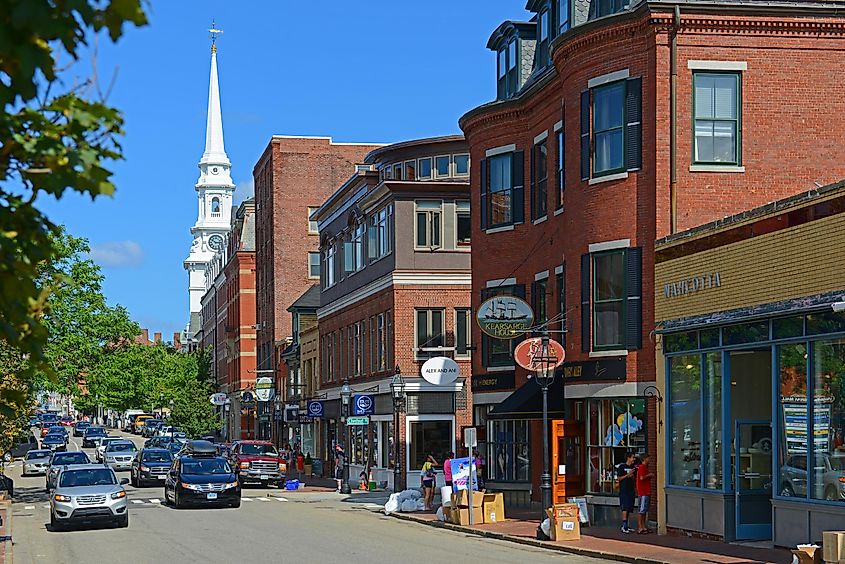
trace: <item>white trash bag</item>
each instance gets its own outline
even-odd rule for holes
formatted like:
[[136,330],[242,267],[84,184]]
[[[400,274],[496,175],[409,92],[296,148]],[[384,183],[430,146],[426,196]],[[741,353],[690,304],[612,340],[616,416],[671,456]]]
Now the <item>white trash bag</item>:
[[550,519],[546,517],[541,524],[541,528],[542,532],[548,537],[551,537],[551,528]]
[[384,510],[385,514],[388,515],[391,513],[400,512],[400,507],[399,494],[394,493],[390,495],[389,500],[385,503]]
[[413,512],[417,511],[417,503],[413,500],[409,500],[402,501],[400,509],[401,512]]
[[412,489],[408,489],[398,493],[400,502],[403,502],[407,500],[416,500],[422,498],[422,493],[418,490]]
[[444,522],[445,521],[445,517],[443,509],[443,507],[442,506],[437,509],[436,515],[438,520],[442,522]]
[[416,511],[424,511],[425,509],[425,502],[423,499],[419,499],[417,500],[416,501]]

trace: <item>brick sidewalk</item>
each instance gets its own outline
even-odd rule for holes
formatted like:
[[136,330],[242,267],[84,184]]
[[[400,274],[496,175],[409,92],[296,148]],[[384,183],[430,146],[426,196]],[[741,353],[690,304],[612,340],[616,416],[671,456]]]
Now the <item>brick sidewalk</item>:
[[613,560],[643,564],[762,564],[766,563],[787,564],[793,562],[790,551],[779,549],[764,549],[680,536],[624,534],[615,528],[601,527],[589,527],[582,529],[581,539],[577,541],[539,541],[535,539],[538,521],[529,519],[509,519],[501,523],[477,525],[471,528],[438,521],[435,514],[430,512],[421,513],[395,513],[390,515],[398,518],[473,534],[538,546],[560,551]]

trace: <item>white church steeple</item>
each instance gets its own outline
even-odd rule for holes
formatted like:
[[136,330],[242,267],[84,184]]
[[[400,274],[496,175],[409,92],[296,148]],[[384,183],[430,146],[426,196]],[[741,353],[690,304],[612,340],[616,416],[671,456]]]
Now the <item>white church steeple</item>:
[[183,264],[189,276],[190,318],[187,335],[191,339],[200,327],[201,299],[211,281],[206,279],[206,267],[213,261],[215,252],[223,248],[231,225],[232,200],[235,186],[231,178],[231,163],[225,153],[217,65],[216,35],[223,32],[211,26],[212,42],[205,149],[199,163],[200,175],[195,187],[198,199],[198,218],[191,230],[193,238],[189,256]]

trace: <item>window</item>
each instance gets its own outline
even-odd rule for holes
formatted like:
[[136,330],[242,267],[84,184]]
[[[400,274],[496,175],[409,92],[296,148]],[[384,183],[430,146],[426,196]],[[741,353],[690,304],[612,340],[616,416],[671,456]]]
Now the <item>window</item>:
[[471,229],[470,202],[459,202],[461,201],[455,203],[456,209],[456,242],[458,247],[471,245]]
[[557,183],[556,200],[556,209],[563,209],[564,201],[565,177],[565,158],[564,135],[563,128],[556,133],[557,165],[557,170],[556,179]]
[[498,52],[498,75],[497,90],[498,98],[506,98],[516,93],[518,89],[518,80],[517,39],[513,36],[507,43],[502,45]]
[[538,17],[538,29],[537,33],[538,37],[536,48],[537,54],[538,67],[542,68],[548,64],[549,60],[549,10],[543,10]]
[[390,239],[390,220],[393,209],[392,205],[388,205],[376,213],[371,217],[368,232],[368,255],[370,262],[377,260],[389,254],[391,250]]
[[466,357],[470,355],[471,339],[471,310],[467,308],[460,308],[455,310],[455,357]]
[[594,142],[593,165],[593,174],[596,176],[624,171],[624,119],[625,83],[620,81],[594,89],[593,94],[593,138]]
[[440,461],[444,460],[447,453],[453,450],[453,437],[452,422],[448,420],[442,421],[410,421],[409,471],[416,471],[420,470],[428,455],[433,454],[436,460]]
[[352,243],[353,265],[355,272],[364,268],[364,246],[365,226],[363,222],[357,224],[352,234]]
[[319,234],[318,226],[318,222],[310,219],[312,215],[318,208],[316,207],[307,207],[308,223],[308,234]]
[[220,200],[214,196],[211,201],[211,217],[221,217],[221,211]]
[[446,156],[439,156],[435,157],[435,178],[444,178],[450,176],[450,158],[447,154]]
[[613,14],[621,11],[628,3],[626,0],[598,0],[597,4],[596,15],[595,17],[601,17]]
[[595,350],[625,348],[625,250],[606,252],[593,254],[593,315],[594,337],[593,345]]
[[343,249],[343,271],[345,276],[355,271],[354,264],[355,264],[354,249],[352,238],[353,237],[352,233],[347,233],[344,237],[342,245]]
[[309,278],[320,278],[320,256],[319,252],[308,252]]
[[444,345],[444,310],[440,309],[418,309],[414,311],[416,315],[415,340],[415,354],[417,358],[426,358],[430,356],[438,356],[438,351],[422,350],[425,349],[441,349]]
[[845,506],[845,440],[842,435],[845,431],[845,403],[842,398],[845,394],[845,339],[815,342],[812,346],[812,367],[813,399],[809,421],[813,422],[811,460],[808,466],[814,470],[810,478],[810,499],[840,502],[838,503]]
[[489,480],[512,482],[530,482],[529,429],[529,420],[490,420],[487,422],[488,428],[488,450],[486,459],[487,475]]
[[360,376],[362,372],[363,343],[361,323],[355,323],[353,327],[354,332],[353,343],[353,374],[356,376]]
[[418,159],[418,173],[417,177],[420,179],[430,179],[432,175],[432,159],[429,157],[425,158]]
[[415,174],[416,169],[416,165],[415,161],[411,160],[409,161],[405,161],[405,180],[412,181],[416,179]]
[[558,33],[563,33],[569,30],[570,26],[570,0],[557,0],[557,15]]
[[469,176],[469,154],[461,154],[453,156],[454,168],[454,174],[457,176]]
[[538,219],[547,216],[547,145],[546,140],[544,140],[534,145],[532,155],[532,184],[531,188],[532,208],[532,219]]
[[416,233],[415,246],[421,248],[433,249],[441,247],[442,215],[442,201],[415,201],[416,213]]
[[403,176],[403,167],[402,163],[397,163],[392,166],[392,179],[397,180],[402,180]]
[[556,274],[556,284],[558,296],[558,310],[559,328],[561,332],[558,339],[565,348],[566,344],[566,334],[567,326],[566,319],[567,315],[566,302],[565,266],[565,265],[561,267],[561,272]]
[[632,451],[639,453],[647,452],[647,437],[646,404],[645,399],[617,398],[610,398],[589,401],[587,440],[589,465],[588,493],[618,493],[618,482],[615,478],[614,466],[625,461],[625,452]]
[[378,370],[377,357],[377,338],[376,317],[371,317],[369,321],[370,325],[370,350],[369,354],[370,360],[370,373],[374,373]]
[[493,156],[482,161],[482,188],[486,187],[482,192],[482,208],[487,211],[482,216],[482,229],[486,229],[516,223],[521,223],[523,219],[523,164],[524,154],[522,150]]
[[377,316],[377,362],[376,371],[382,371],[386,369],[387,353],[387,342],[386,319],[386,315],[382,313]]
[[330,243],[325,251],[325,275],[324,288],[329,288],[335,284],[335,247],[333,243]]
[[548,319],[547,314],[547,301],[546,297],[547,285],[547,278],[536,280],[532,285],[532,309],[534,310],[535,320],[534,318],[535,325],[542,324]]
[[694,88],[694,135],[695,139],[694,156],[694,163],[740,165],[739,136],[740,125],[739,110],[740,91],[739,73],[715,73],[697,72],[693,74]]

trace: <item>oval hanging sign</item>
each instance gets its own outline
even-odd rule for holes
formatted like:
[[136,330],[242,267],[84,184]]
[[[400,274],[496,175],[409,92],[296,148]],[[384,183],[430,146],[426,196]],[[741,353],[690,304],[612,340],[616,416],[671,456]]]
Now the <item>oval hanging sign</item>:
[[518,344],[514,351],[514,358],[518,365],[530,371],[536,372],[544,369],[553,369],[558,367],[564,362],[565,356],[565,352],[563,347],[560,343],[553,339],[549,339],[549,343],[548,352],[544,353],[543,350],[541,337],[537,337],[524,340]]
[[437,386],[443,386],[451,384],[458,378],[460,374],[459,365],[453,359],[441,356],[432,358],[426,361],[421,368],[421,376],[428,382]]
[[530,305],[520,298],[513,296],[495,296],[483,302],[480,307],[477,314],[477,322],[482,331],[489,336],[499,339],[513,339],[520,336],[534,324],[534,314]]

